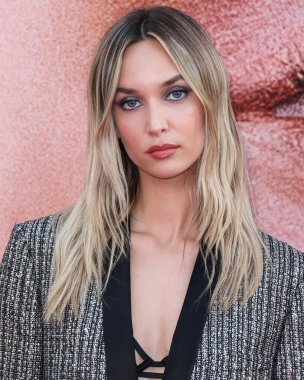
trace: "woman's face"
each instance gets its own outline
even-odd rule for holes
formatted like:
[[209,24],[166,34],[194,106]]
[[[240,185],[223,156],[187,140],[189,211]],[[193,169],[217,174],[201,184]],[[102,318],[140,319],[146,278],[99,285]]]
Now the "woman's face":
[[147,175],[163,179],[167,179],[188,174],[201,154],[203,147],[203,126],[204,112],[201,102],[182,77],[176,66],[161,45],[155,39],[149,39],[134,44],[127,48],[124,55],[119,82],[113,105],[113,115],[117,132],[129,157],[139,170],[140,176]]

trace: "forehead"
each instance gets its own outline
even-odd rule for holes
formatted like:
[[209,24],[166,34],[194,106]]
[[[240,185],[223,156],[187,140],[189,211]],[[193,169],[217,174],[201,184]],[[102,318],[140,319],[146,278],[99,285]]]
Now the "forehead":
[[151,38],[146,40],[134,43],[127,48],[123,56],[122,64],[119,82],[119,86],[132,86],[132,83],[136,84],[153,83],[158,83],[163,82],[176,75],[180,74],[180,73],[175,64],[160,43],[156,40]]

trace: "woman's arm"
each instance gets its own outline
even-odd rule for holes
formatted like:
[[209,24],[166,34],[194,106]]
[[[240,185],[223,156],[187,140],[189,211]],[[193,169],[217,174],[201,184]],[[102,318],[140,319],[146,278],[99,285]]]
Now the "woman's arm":
[[280,344],[278,354],[276,373],[273,379],[284,380],[304,380],[304,277],[304,269],[302,265],[301,278],[296,289],[295,293],[292,298],[290,303],[291,307],[287,316]]
[[0,379],[10,380],[43,379],[42,332],[42,309],[39,294],[39,287],[37,283],[35,260],[34,253],[29,248],[26,235],[22,224],[15,226],[13,230],[0,267]]

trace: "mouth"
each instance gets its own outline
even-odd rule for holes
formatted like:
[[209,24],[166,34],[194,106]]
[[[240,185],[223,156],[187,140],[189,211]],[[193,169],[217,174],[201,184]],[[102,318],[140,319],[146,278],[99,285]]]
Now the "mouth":
[[173,149],[176,149],[180,146],[176,145],[168,144],[164,144],[162,145],[155,145],[149,148],[146,153],[150,153],[162,151]]
[[150,154],[153,158],[159,159],[163,159],[169,157],[173,155],[179,147],[178,145],[168,144],[164,144],[162,145],[155,145],[149,148],[146,153]]

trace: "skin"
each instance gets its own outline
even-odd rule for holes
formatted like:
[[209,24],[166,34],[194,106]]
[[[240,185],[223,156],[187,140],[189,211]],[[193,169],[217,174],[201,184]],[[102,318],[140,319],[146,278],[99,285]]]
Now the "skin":
[[[125,51],[119,83],[113,106],[113,115],[118,134],[130,158],[139,169],[140,185],[138,200],[132,216],[131,229],[130,263],[131,267],[131,297],[133,332],[135,337],[149,356],[156,360],[160,360],[168,354],[174,332],[198,252],[199,245],[195,238],[195,227],[189,228],[192,215],[192,211],[186,185],[193,177],[193,168],[203,150],[203,106],[184,80],[179,78],[165,87],[163,83],[181,74],[165,51],[157,41],[150,39],[132,45]],[[152,145],[161,145],[166,143],[174,144],[178,146],[174,154],[164,159],[156,159],[146,152]],[[136,363],[140,363],[142,359],[136,354]],[[149,368],[154,372],[158,372],[160,368]]]

